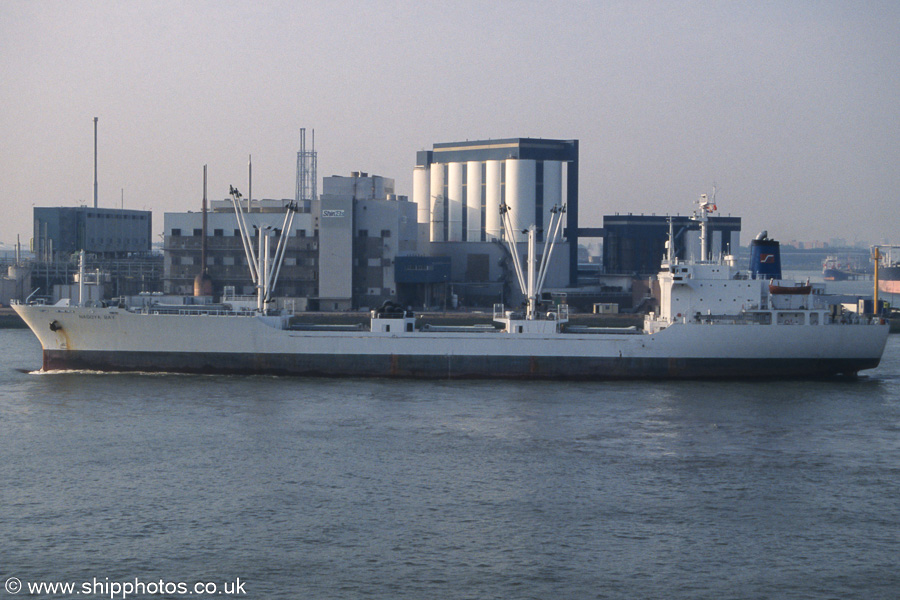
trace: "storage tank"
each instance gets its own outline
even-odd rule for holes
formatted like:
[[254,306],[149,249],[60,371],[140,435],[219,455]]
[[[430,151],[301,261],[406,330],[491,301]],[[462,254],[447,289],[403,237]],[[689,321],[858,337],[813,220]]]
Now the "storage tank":
[[780,242],[767,238],[767,231],[762,231],[755,239],[751,241],[750,264],[750,268],[751,274],[754,279],[771,279],[780,280],[782,276],[780,257]]
[[417,205],[417,222],[421,224],[426,224],[430,222],[430,211],[431,205],[429,180],[430,178],[430,169],[423,166],[417,166],[414,168],[413,181],[413,200]]
[[510,209],[510,214],[515,241],[527,241],[527,234],[521,232],[536,222],[535,209],[536,161],[527,159],[506,159],[506,203]]
[[194,280],[193,287],[193,296],[213,296],[213,282],[207,271],[204,268],[203,272],[197,275]]
[[429,193],[431,205],[430,224],[431,222],[431,242],[441,242],[445,241],[444,234],[444,206],[445,202],[444,191],[444,177],[445,165],[440,163],[433,163],[430,172],[430,188]]
[[465,199],[463,196],[463,163],[454,162],[448,164],[447,187],[448,217],[448,236],[447,241],[457,242],[463,240],[462,233],[463,225],[462,221]]
[[482,203],[482,163],[478,161],[468,161],[466,169],[466,200],[465,209],[467,214],[466,225],[467,229],[465,237],[466,241],[481,241],[482,237],[481,234],[483,226],[482,221],[481,207]]
[[485,162],[485,192],[486,196],[485,223],[486,238],[488,242],[495,239],[500,239],[502,226],[499,211],[501,196],[501,178],[502,162],[498,160],[490,160]]
[[18,264],[8,265],[7,276],[10,280],[18,281],[23,281],[26,277],[30,275],[32,269],[30,265]]

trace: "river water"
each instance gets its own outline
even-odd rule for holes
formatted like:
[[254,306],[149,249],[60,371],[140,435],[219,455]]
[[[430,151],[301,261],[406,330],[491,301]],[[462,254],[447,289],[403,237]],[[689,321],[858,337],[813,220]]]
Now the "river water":
[[[41,597],[160,597],[152,586],[126,596],[121,582],[189,585],[251,598],[443,598],[896,598],[900,585],[900,336],[891,336],[882,364],[856,381],[617,383],[438,382],[76,373],[39,374],[40,348],[28,330],[0,330],[0,578],[27,597],[39,582],[69,582],[82,592]],[[168,598],[199,597],[175,590]]]

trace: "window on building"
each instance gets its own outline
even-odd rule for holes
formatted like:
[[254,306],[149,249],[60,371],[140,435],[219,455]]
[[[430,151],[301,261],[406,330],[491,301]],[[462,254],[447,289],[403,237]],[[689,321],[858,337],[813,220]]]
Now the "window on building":
[[383,238],[387,238],[391,237],[391,231],[388,229],[385,229],[381,230],[381,237]]
[[224,235],[224,230],[222,229],[214,229],[213,235],[216,237],[223,237]]
[[180,228],[173,228],[171,231],[171,236],[176,237],[178,237],[182,235],[181,230]]
[[298,238],[299,237],[306,237],[306,231],[303,229],[298,229],[296,234]]
[[193,229],[193,235],[196,236],[202,236],[202,229],[198,228],[194,228],[196,229]]
[[466,277],[467,281],[489,281],[489,276],[490,262],[488,254],[467,254],[466,273]]
[[368,237],[368,230],[364,229],[360,229],[358,232],[358,237],[363,238],[364,238]]

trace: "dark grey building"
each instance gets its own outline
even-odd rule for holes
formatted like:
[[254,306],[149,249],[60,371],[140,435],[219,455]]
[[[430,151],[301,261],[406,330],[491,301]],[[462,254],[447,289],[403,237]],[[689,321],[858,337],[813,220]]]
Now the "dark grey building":
[[152,233],[152,216],[150,211],[92,208],[85,206],[73,207],[37,207],[33,208],[34,230],[34,251],[40,260],[48,261],[66,257],[81,250],[99,256],[109,258],[122,258],[135,254],[149,253],[151,249]]
[[[647,275],[656,274],[666,253],[666,243],[669,233],[669,216],[634,215],[604,215],[603,240],[603,271],[608,274]],[[701,259],[706,260],[738,252],[741,217],[709,217],[710,238],[708,247],[710,255]],[[694,258],[699,259],[699,224],[687,216],[672,216],[675,244],[675,254],[679,259]]]

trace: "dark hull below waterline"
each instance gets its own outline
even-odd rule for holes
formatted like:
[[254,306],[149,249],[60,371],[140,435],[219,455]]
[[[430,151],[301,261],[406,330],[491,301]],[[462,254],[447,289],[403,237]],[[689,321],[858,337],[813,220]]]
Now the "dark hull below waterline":
[[395,355],[332,355],[146,352],[43,350],[43,367],[45,371],[74,370],[193,373],[198,374],[245,374],[338,377],[373,377],[439,379],[525,379],[542,380],[689,379],[757,379],[820,378],[838,376],[855,376],[859,371],[878,367],[879,358],[805,359],[726,359],[668,358],[459,356]]

